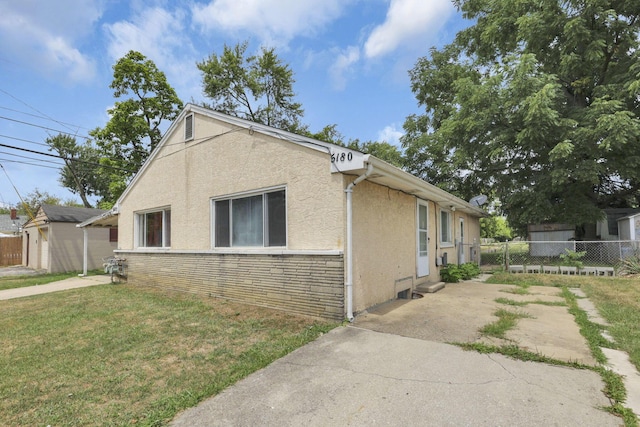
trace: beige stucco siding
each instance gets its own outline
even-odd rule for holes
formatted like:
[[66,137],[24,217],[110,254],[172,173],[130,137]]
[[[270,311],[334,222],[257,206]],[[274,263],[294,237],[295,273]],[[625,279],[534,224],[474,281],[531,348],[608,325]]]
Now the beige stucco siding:
[[120,205],[119,227],[120,249],[134,249],[135,212],[170,206],[172,223],[171,250],[211,250],[211,199],[280,186],[286,188],[287,204],[287,250],[342,250],[344,227],[343,207],[344,203],[343,180],[341,174],[330,174],[330,160],[327,154],[273,137],[236,128],[208,117],[197,116],[194,140],[185,142],[181,122],[176,130],[123,198]]
[[[45,269],[50,273],[79,271],[83,270],[84,244],[84,237],[83,230],[76,227],[76,223],[67,223],[58,222],[40,226],[40,231],[33,225],[26,227],[23,233],[23,262],[27,267],[37,269]],[[87,266],[89,270],[102,269],[102,258],[112,256],[117,244],[109,242],[109,228],[88,228],[88,253]]]
[[353,248],[354,270],[354,311],[358,312],[377,304],[396,298],[399,291],[413,287],[416,273],[416,198],[389,188],[363,181],[353,189]]
[[[50,264],[50,272],[60,272],[79,271],[83,269],[84,238],[83,229],[77,228],[75,223],[56,223],[51,225],[50,242],[49,246]],[[88,270],[102,269],[102,258],[113,255],[113,250],[116,249],[116,244],[109,242],[109,228],[87,228],[88,238],[87,254],[88,252],[87,263]]]

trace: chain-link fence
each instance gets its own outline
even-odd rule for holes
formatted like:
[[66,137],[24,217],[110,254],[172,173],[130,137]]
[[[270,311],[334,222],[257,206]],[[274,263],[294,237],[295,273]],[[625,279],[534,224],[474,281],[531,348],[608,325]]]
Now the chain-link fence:
[[640,241],[514,241],[512,242],[483,244],[480,249],[481,267],[486,270],[503,270],[513,272],[536,273],[585,274],[608,275],[615,275],[615,269],[625,258],[634,257],[640,257]]

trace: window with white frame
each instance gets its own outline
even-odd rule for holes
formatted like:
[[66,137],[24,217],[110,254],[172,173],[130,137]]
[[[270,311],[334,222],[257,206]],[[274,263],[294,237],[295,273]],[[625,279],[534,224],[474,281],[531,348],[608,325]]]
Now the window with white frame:
[[440,210],[440,238],[441,244],[448,245],[453,245],[452,228],[452,215],[450,211],[444,210]]
[[230,198],[212,200],[214,240],[214,247],[286,247],[286,194],[284,188]]
[[170,208],[166,208],[158,210],[139,213],[136,214],[137,220],[137,235],[138,247],[171,247],[171,212]]

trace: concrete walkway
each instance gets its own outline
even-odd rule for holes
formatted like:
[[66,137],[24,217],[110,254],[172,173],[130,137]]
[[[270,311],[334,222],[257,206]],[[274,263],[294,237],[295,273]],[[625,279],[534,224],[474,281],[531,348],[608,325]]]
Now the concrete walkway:
[[0,300],[5,300],[54,292],[85,287],[110,283],[110,276],[106,275],[95,275],[97,276],[74,277],[46,284],[12,289],[4,290],[0,291]]
[[[532,287],[527,295],[513,294],[514,286],[464,282],[414,300],[397,300],[358,316],[353,325],[338,328],[266,367],[211,398],[177,416],[172,423],[173,427],[200,426],[303,426],[345,425],[531,426],[546,425],[616,426],[623,424],[622,420],[600,409],[611,404],[602,392],[604,385],[600,376],[592,371],[510,359],[498,354],[483,354],[463,350],[449,343],[517,344],[521,348],[562,360],[596,364],[586,343],[566,306],[539,304],[564,301],[558,288]],[[478,332],[479,328],[496,320],[494,313],[499,307],[526,313],[529,317],[519,320],[516,328],[508,332],[505,340],[488,339]],[[521,307],[511,307],[496,302],[497,297],[527,304]]]
[[622,420],[598,408],[610,404],[601,391],[604,386],[599,375],[591,371],[514,360],[497,354],[481,354],[446,344],[367,330],[350,326],[338,328],[253,374],[218,395],[179,415],[172,422],[172,427],[228,426],[416,426],[620,426]]

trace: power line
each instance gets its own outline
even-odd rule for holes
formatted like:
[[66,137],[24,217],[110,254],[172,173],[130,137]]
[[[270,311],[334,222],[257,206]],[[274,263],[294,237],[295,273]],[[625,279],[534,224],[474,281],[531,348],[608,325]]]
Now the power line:
[[55,164],[60,166],[64,166],[64,164],[58,163],[56,161],[39,159],[27,156],[16,154],[11,153],[4,151],[0,151],[0,154],[4,154],[12,156],[40,162],[47,163]]
[[89,130],[89,129],[82,126],[80,126],[70,123],[59,121],[51,118],[45,115],[40,115],[34,114],[19,110],[14,109],[7,107],[0,106],[0,109],[19,113],[25,115],[37,118],[53,121],[62,125],[66,125],[71,126],[75,128]]
[[69,132],[63,131],[45,126],[35,124],[15,119],[10,118],[5,116],[0,116],[0,119],[2,119],[22,124],[43,129],[46,130],[68,135],[71,136],[81,138],[87,140],[91,140],[90,136],[79,135]]
[[136,171],[129,170],[127,169],[109,165],[103,165],[98,163],[67,157],[62,156],[28,149],[4,144],[0,143],[0,147],[10,148],[35,154],[51,157],[57,158],[68,161],[72,161],[86,164],[90,165],[112,169],[130,173],[136,173]]
[[12,98],[17,101],[23,104],[33,110],[52,121],[53,121],[67,128],[68,129],[73,130],[70,128],[64,123],[52,118],[29,104],[10,93],[5,90],[0,88],[0,92],[4,93]]
[[28,162],[23,161],[0,158],[1,163],[2,162],[11,163],[22,164],[31,166],[47,168],[51,169],[60,170],[61,168],[62,167],[57,167],[40,164]]
[[42,143],[34,141],[21,138],[14,137],[6,135],[0,134],[0,137],[3,137],[9,139],[25,142],[43,146],[49,147],[49,145],[45,143]]

